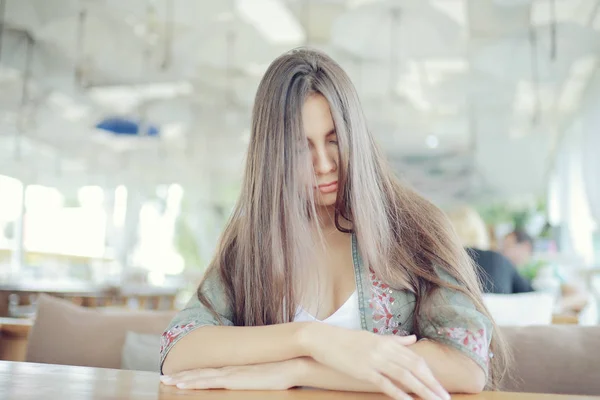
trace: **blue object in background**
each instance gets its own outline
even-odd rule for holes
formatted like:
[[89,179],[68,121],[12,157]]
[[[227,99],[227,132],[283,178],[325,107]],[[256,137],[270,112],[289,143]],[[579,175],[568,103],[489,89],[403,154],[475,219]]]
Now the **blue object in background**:
[[99,122],[96,126],[96,128],[110,132],[116,135],[137,136],[159,136],[160,131],[157,126],[150,124],[142,124],[145,131],[140,131],[141,125],[138,121],[120,117],[110,117],[112,118],[107,118]]

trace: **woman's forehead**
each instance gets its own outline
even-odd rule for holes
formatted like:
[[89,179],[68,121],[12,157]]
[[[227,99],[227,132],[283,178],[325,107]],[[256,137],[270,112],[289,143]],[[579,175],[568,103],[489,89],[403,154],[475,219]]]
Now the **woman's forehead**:
[[314,140],[319,139],[328,135],[334,131],[335,127],[328,102],[321,94],[315,94],[308,97],[302,108],[302,121],[305,135],[310,140]]

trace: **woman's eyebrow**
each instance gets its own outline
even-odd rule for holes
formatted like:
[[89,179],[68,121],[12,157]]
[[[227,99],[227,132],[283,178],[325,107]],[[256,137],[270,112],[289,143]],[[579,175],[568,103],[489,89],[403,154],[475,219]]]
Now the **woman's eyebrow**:
[[[333,128],[325,134],[325,138],[329,137],[330,136],[335,135],[337,134],[335,128]],[[312,138],[308,137],[306,139],[309,144],[313,142]]]

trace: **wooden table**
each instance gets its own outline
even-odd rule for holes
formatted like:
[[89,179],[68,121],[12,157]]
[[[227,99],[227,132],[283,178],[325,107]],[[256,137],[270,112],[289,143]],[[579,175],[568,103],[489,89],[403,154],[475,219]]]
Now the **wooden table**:
[[[314,390],[293,390],[278,392],[205,391],[186,391],[161,385],[157,373],[79,367],[0,361],[0,396],[3,400],[76,399],[96,399],[109,400],[124,399],[147,400],[155,399],[168,400],[281,400],[383,400],[388,398],[382,395],[357,393],[331,392]],[[487,392],[477,395],[456,395],[451,398],[455,400],[600,400],[600,397],[591,397]]]
[[0,360],[25,361],[27,342],[30,329],[33,324],[33,320],[29,319],[5,318],[0,317]]

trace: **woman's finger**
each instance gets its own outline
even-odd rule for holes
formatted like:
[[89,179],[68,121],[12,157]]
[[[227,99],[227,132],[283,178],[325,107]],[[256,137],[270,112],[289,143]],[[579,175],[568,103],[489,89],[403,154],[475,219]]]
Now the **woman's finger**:
[[192,381],[194,380],[213,377],[221,376],[225,374],[225,372],[223,369],[215,368],[209,368],[205,369],[200,369],[187,371],[184,373],[178,374],[171,377],[161,377],[161,381],[165,384],[170,385],[175,385],[179,383]]
[[382,368],[385,372],[385,375],[396,382],[400,383],[401,387],[408,392],[414,393],[424,400],[445,400],[428,387],[408,370],[394,363],[390,363]]
[[394,339],[398,342],[405,346],[408,346],[416,343],[417,340],[416,335],[410,335],[408,336],[394,336]]
[[182,379],[176,382],[176,385],[183,384],[183,385],[196,382],[200,382],[204,381],[211,382],[213,381],[226,379],[228,377],[225,375],[206,375],[202,376],[197,376],[184,379]]
[[198,372],[199,371],[212,370],[215,368],[203,368],[201,369],[195,369],[183,371],[170,375],[165,375],[161,376],[161,380],[177,380],[194,374]]
[[198,390],[207,389],[225,389],[225,384],[224,380],[220,377],[213,377],[211,378],[202,378],[194,380],[181,382],[176,385],[177,388],[182,389],[194,389]]
[[407,370],[417,379],[424,384],[427,388],[435,393],[440,399],[449,399],[450,397],[448,393],[435,377],[430,369],[424,360],[413,352],[405,348],[400,351],[396,352],[396,355],[393,360],[396,365]]
[[412,397],[410,396],[396,385],[388,378],[382,374],[374,370],[368,380],[377,387],[385,394],[395,400],[412,400]]

